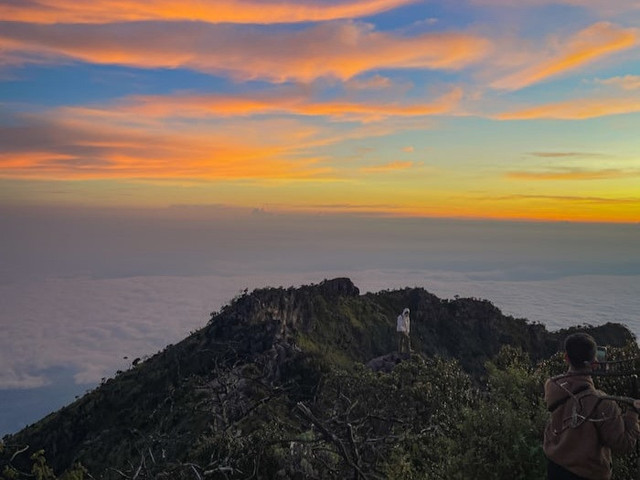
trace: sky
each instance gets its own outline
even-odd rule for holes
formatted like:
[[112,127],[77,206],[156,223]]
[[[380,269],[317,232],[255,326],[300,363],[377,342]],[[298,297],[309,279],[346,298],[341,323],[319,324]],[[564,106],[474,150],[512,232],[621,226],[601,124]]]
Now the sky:
[[219,204],[287,212],[354,212],[380,215],[620,222],[636,222],[640,215],[640,143],[637,139],[640,111],[640,3],[636,0],[330,0],[263,1],[245,0],[100,0],[79,3],[71,0],[0,0],[0,201],[6,204],[153,208],[176,204]]
[[618,320],[640,335],[640,27],[639,0],[334,0],[330,1],[172,0],[0,0],[0,407],[0,437],[69,402],[131,362],[181,340],[245,288],[307,284],[348,275],[363,292],[418,285],[442,297],[467,296],[490,299],[507,314],[542,322],[550,328]]

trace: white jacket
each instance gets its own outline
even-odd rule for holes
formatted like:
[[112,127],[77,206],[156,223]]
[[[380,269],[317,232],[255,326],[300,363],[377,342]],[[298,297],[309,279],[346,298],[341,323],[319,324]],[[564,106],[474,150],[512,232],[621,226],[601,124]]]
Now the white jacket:
[[397,317],[397,332],[403,332],[409,334],[410,332],[410,315],[409,317],[410,312],[408,308],[405,308],[402,314]]

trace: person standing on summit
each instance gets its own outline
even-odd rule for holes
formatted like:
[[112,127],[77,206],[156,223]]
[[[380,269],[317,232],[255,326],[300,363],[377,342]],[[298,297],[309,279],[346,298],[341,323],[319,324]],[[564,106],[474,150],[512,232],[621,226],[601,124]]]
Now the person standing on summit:
[[398,351],[401,353],[411,353],[410,334],[410,312],[409,308],[405,308],[401,314],[397,318]]

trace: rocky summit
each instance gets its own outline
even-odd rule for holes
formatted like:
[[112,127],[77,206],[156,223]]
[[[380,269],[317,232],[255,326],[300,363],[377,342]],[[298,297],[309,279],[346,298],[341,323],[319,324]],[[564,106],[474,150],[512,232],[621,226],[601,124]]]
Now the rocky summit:
[[[471,298],[441,299],[420,287],[364,294],[346,277],[297,288],[265,288],[243,293],[211,317],[202,329],[111,378],[73,403],[4,440],[0,452],[0,467],[18,479],[43,465],[50,469],[50,478],[140,479],[269,478],[465,478],[464,467],[477,456],[493,463],[493,472],[514,467],[481,449],[473,452],[461,446],[493,422],[493,430],[518,428],[520,441],[482,448],[518,448],[516,460],[535,475],[542,467],[538,439],[545,412],[539,398],[545,376],[563,367],[558,351],[568,331],[548,332],[543,325],[504,315],[490,301]],[[609,324],[598,327],[585,327],[599,343],[610,347],[613,355],[633,355],[638,345],[623,325]],[[410,309],[412,354],[396,352],[396,317],[405,307]],[[485,409],[507,415],[477,417]]]

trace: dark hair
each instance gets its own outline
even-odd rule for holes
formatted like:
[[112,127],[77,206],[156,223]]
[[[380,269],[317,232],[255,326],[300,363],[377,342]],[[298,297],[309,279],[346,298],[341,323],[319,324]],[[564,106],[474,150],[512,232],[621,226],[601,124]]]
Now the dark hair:
[[568,357],[571,366],[577,369],[583,369],[596,359],[596,343],[594,339],[591,335],[582,332],[569,335],[565,340],[564,347]]

